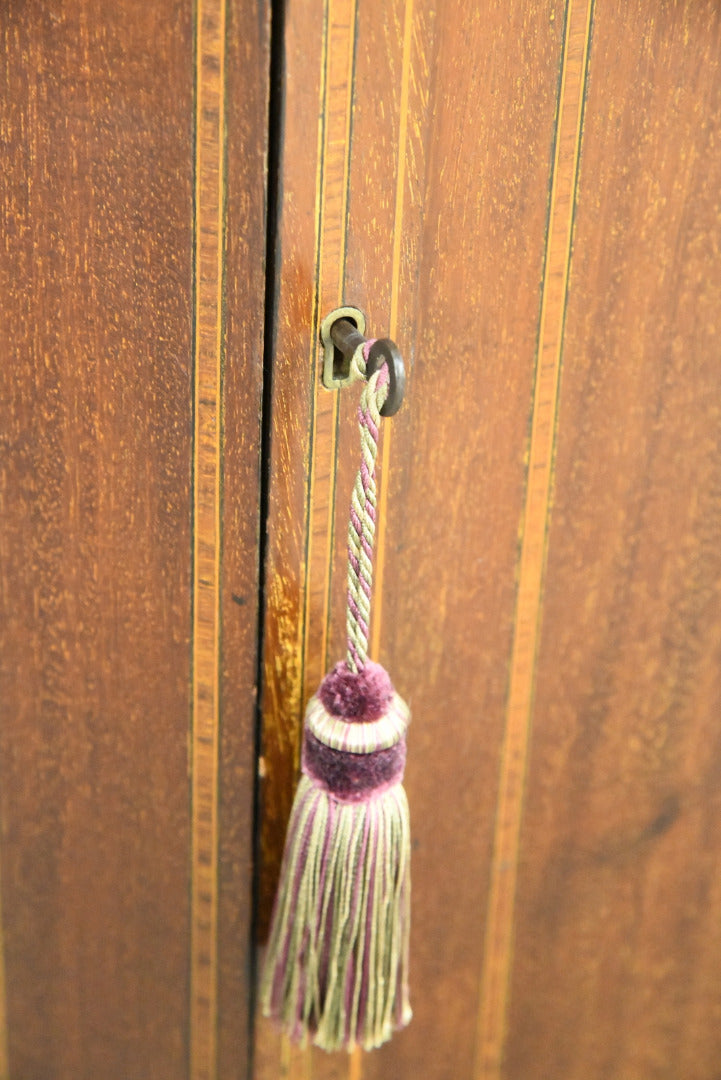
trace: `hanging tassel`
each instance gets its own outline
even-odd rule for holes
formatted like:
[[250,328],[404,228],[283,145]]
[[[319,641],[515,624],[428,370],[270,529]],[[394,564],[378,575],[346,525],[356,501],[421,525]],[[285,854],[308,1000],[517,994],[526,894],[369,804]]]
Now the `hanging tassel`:
[[[362,458],[354,489],[350,515],[347,626],[347,657],[326,676],[308,705],[304,725],[301,778],[291,812],[261,989],[263,1014],[276,1020],[291,1039],[330,1050],[378,1047],[409,1021],[408,974],[410,904],[410,829],[407,799],[402,784],[409,712],[383,667],[367,659],[376,505],[375,461],[377,456],[379,412],[387,393],[388,370],[382,366],[366,383],[359,410]],[[352,358],[355,372],[363,378],[370,342]]]

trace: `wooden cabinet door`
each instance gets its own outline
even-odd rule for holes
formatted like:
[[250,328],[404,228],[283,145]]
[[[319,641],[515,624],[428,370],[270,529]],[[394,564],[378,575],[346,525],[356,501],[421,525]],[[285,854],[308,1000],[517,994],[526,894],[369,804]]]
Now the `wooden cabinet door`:
[[299,0],[286,5],[266,612],[261,918],[271,901],[293,788],[303,707],[327,667],[342,656],[345,524],[356,451],[353,390],[327,393],[318,380],[318,321],[342,301],[364,309],[372,333],[396,338],[410,366],[406,404],[384,427],[373,649],[412,706],[407,781],[413,829],[412,1024],[388,1046],[349,1060],[283,1046],[263,1020],[258,1025],[257,1076],[423,1080],[642,1080],[716,1076],[721,1048],[721,803],[717,728],[721,717],[721,141],[721,17],[716,3],[633,0],[513,0],[509,3],[414,0]]
[[[1,12],[0,434],[0,1080],[332,1080],[679,1080],[715,1080],[721,1048],[721,805],[717,727],[721,714],[721,140],[721,12],[713,0],[290,0],[272,6],[241,0],[8,1]],[[356,456],[355,391],[328,392],[320,385],[319,320],[342,301],[364,309],[372,333],[396,338],[409,365],[408,397],[397,417],[384,423],[372,648],[413,708],[406,779],[413,821],[412,1024],[378,1052],[347,1056],[289,1046],[255,1013],[255,983],[296,776],[303,707],[327,668],[343,655],[345,527]]]
[[3,981],[0,996],[0,1076],[5,1080],[180,1080],[185,1077],[247,1077],[258,566],[259,500],[269,28],[267,7],[246,2],[11,0],[0,10],[1,132],[3,151],[0,246],[0,492],[1,678],[0,793]]

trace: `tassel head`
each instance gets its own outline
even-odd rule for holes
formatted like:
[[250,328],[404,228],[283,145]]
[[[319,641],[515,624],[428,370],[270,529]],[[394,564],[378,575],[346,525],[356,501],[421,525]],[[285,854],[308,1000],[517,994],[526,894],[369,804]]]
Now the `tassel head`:
[[264,1015],[274,1018],[291,1038],[330,1050],[377,1047],[412,1018],[408,998],[408,945],[410,909],[410,832],[407,800],[402,785],[409,712],[382,666],[369,661],[357,672],[341,662],[326,677],[307,707],[304,727],[301,777],[290,819],[261,990]]

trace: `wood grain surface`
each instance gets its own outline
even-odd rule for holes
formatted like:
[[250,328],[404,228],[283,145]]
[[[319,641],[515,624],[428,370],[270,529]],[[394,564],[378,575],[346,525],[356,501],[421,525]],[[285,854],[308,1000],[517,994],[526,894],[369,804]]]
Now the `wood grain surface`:
[[[344,391],[339,400],[337,435],[310,440],[329,395],[319,385],[319,355],[312,329],[319,297],[318,254],[330,229],[346,229],[343,299],[366,310],[372,333],[395,333],[411,367],[408,403],[384,429],[385,523],[379,541],[383,609],[373,629],[377,652],[414,708],[407,785],[414,813],[414,1023],[385,1049],[368,1056],[327,1055],[284,1047],[264,1021],[258,1027],[257,1077],[470,1077],[473,1070],[490,846],[515,598],[514,579],[523,494],[563,29],[562,7],[448,4],[441,15],[431,3],[357,1],[346,223],[318,177],[325,145],[322,118],[344,116],[349,89],[341,79],[324,89],[329,33],[350,21],[351,5],[307,3],[288,9],[280,276],[275,365],[264,708],[264,889],[260,901],[269,910],[294,782],[302,708],[325,667],[343,655],[343,591],[347,505],[358,454],[354,391]],[[322,113],[318,145],[299,119]],[[339,279],[327,255],[321,263],[322,281]],[[311,553],[332,544],[331,567]]]
[[251,922],[258,592],[260,418],[263,372],[265,205],[269,40],[268,7],[238,1],[167,6],[162,13],[128,1],[102,12],[75,0],[66,6],[11,5],[2,16],[4,96],[0,123],[8,162],[2,193],[3,416],[2,421],[2,728],[0,732],[2,917],[7,973],[7,1007],[0,993],[0,1077],[248,1077],[250,1060]]
[[721,715],[721,261],[721,12],[713,2],[596,2],[564,344],[555,481],[526,813],[523,827],[510,1020],[504,1077],[537,1077],[713,1080],[721,1057],[721,763],[718,726]]
[[189,823],[187,775],[190,657],[190,537],[192,398],[191,306],[193,50],[191,8],[185,2],[156,5],[126,0],[104,7],[74,0],[67,3],[6,3],[0,16],[3,166],[0,202],[1,459],[0,796],[2,905],[7,989],[9,1073],[13,1080],[181,1077],[187,1070]]
[[[550,10],[524,6],[507,10],[357,0],[345,232],[344,300],[367,311],[371,332],[396,335],[412,367],[408,405],[385,427],[374,648],[414,707],[407,778],[414,828],[413,1024],[378,1053],[345,1057],[292,1049],[260,1024],[257,1075],[306,1078],[627,1076],[712,1078],[718,1056],[719,970],[715,735],[719,704],[719,290],[714,260],[719,244],[718,13],[710,4],[618,5],[576,0]],[[345,521],[356,456],[352,392],[340,394],[335,428],[321,389],[299,391],[284,368],[276,384],[271,524],[272,574],[285,577],[268,612],[266,739],[265,864],[272,885],[291,795],[302,706],[323,671],[343,653]],[[329,229],[342,230],[340,195],[318,178],[324,151],[315,154],[315,193],[307,144],[285,146],[283,216],[290,224],[281,260],[279,334],[292,344],[294,320],[312,311],[336,268],[318,255]],[[288,13],[286,123],[293,128],[315,94],[323,123],[342,125],[349,90],[341,77],[327,86],[329,26],[350,20],[351,7],[330,4]],[[287,452],[294,434],[303,459]]]

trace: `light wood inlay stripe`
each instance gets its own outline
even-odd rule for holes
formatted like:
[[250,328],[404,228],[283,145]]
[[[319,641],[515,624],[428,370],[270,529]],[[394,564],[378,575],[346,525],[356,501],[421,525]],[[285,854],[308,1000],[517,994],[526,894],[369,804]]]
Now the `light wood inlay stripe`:
[[196,150],[194,268],[195,273],[194,348],[194,561],[193,584],[193,676],[191,744],[192,796],[190,1017],[190,1080],[213,1080],[216,1074],[218,793],[219,707],[221,388],[224,170],[224,128],[225,0],[198,0],[196,11]]
[[303,673],[303,698],[308,698],[323,677],[327,651],[329,588],[335,485],[336,433],[338,425],[338,393],[325,390],[318,378],[318,328],[327,313],[340,305],[343,298],[343,269],[345,262],[345,216],[350,156],[353,51],[355,31],[355,0],[329,0],[326,13],[326,34],[324,40],[321,114],[324,119],[321,150],[318,158],[316,218],[317,226],[317,245],[314,308],[311,314],[311,344],[310,367],[314,379],[313,436],[310,467],[310,496],[305,617]]
[[334,480],[338,401],[338,392],[328,392],[320,383],[318,332],[321,318],[343,302],[348,180],[350,153],[353,54],[356,23],[356,0],[329,0],[326,15],[326,34],[324,39],[321,114],[324,119],[318,169],[318,199],[316,210],[318,229],[314,309],[311,315],[310,368],[314,377],[313,435],[310,468],[310,496],[306,585],[307,599],[305,612],[303,698],[314,692],[325,672],[328,632],[335,487]]
[[571,249],[571,239],[593,0],[568,0],[547,240],[535,382],[532,423],[509,688],[494,837],[481,990],[476,1075],[477,1080],[499,1080],[501,1075],[513,950],[513,930],[519,844],[532,705],[552,483],[556,415],[560,373],[564,316]]
[[[392,263],[391,268],[391,295],[388,336],[397,341],[405,189],[409,91],[410,87],[412,31],[413,27],[413,0],[406,0],[404,14],[401,85],[399,113],[398,140]],[[386,527],[389,483],[389,467],[393,424],[383,423],[382,430],[381,459],[378,482],[378,521],[375,544],[375,560],[371,618],[370,655],[378,659],[382,626],[383,586],[385,563]],[[363,1052],[358,1048],[349,1057],[348,1080],[363,1080]],[[376,336],[387,336],[380,327],[376,332]]]
[[[299,659],[300,683],[297,724],[301,724],[305,706],[306,688],[308,684],[307,666],[309,630],[312,608],[311,597],[313,514],[316,487],[314,466],[317,398],[316,373],[317,340],[319,324],[319,307],[318,286],[322,253],[322,209],[324,174],[326,105],[326,90],[328,79],[328,50],[329,0],[325,0],[323,19],[316,147],[315,204],[314,208],[315,232],[313,308],[308,314],[310,329],[307,369],[311,377],[311,416],[312,434],[307,465],[307,485],[304,564],[299,571],[303,583],[302,618],[299,625],[296,653]],[[280,1037],[279,1057],[280,1075],[291,1080],[309,1080],[311,1069],[311,1049],[294,1046],[283,1032]]]
[[[378,329],[376,336],[387,336],[397,342],[398,327],[404,203],[406,179],[406,164],[413,14],[413,0],[405,0],[400,107],[399,112],[398,144],[391,279],[391,297],[388,333]],[[382,625],[383,590],[388,489],[388,474],[392,437],[392,424],[384,423],[382,429],[381,463],[379,474],[378,509],[378,526],[376,534],[376,551],[372,605],[371,648],[371,657],[378,658]]]
[[[381,328],[375,328],[375,336],[388,336],[393,340],[397,340],[404,206],[406,175],[406,161],[413,19],[413,0],[406,0],[404,14],[400,105],[399,109],[398,148],[394,216],[393,248],[391,270],[391,296],[388,333]],[[370,655],[376,659],[379,655],[382,621],[383,582],[385,563],[386,525],[389,484],[388,479],[392,431],[392,424],[384,423],[382,427],[381,461],[378,480],[378,523],[376,532],[374,578],[371,614]],[[363,1080],[363,1050],[356,1049],[349,1057],[348,1080]]]
[[[304,613],[302,635],[301,711],[325,673],[328,635],[335,487],[335,456],[338,410],[338,392],[328,392],[320,383],[319,323],[324,316],[343,302],[352,101],[357,0],[326,0],[322,43],[315,209],[316,230],[315,277],[312,310],[308,312],[310,331],[308,367],[312,378],[312,437],[308,467],[307,540],[304,574]],[[283,1036],[281,1058],[289,1080],[310,1080],[313,1070],[312,1048],[292,1048]]]

